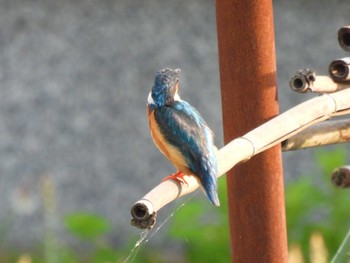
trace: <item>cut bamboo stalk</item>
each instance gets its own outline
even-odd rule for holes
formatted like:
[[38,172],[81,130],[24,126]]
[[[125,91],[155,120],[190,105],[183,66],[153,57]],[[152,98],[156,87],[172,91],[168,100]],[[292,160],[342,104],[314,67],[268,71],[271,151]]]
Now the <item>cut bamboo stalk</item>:
[[350,167],[349,165],[347,166],[340,167],[334,170],[332,174],[332,179],[331,179],[334,186],[338,188],[349,188],[350,186]]
[[[344,115],[350,113],[350,89],[346,89],[330,94],[325,94],[302,103],[270,120],[239,138],[233,140],[218,151],[217,156],[219,171],[219,176],[223,175],[234,166],[239,163],[247,160],[253,156],[287,139],[314,124],[321,122],[334,116]],[[155,223],[155,213],[164,206],[179,197],[192,192],[198,188],[198,182],[192,177],[187,175],[186,180],[189,184],[183,184],[170,180],[165,181],[161,183],[133,205],[131,209],[132,220],[131,224],[139,228],[152,228],[152,225],[146,222]],[[317,84],[323,89],[322,85],[322,81]],[[326,85],[330,82],[326,81],[323,84]],[[149,217],[153,217],[152,221]]]
[[308,128],[289,138],[282,142],[282,151],[287,151],[303,149],[307,148],[339,143],[350,142],[350,119],[343,119],[345,120],[328,121],[316,124]]
[[329,66],[329,74],[331,77],[335,82],[339,82],[350,81],[350,57],[346,57],[344,58],[338,59],[331,62]]
[[341,47],[346,51],[350,51],[350,26],[344,26],[338,30],[338,41]]
[[333,79],[327,76],[316,76],[314,70],[306,69],[298,71],[296,75],[292,78],[289,84],[291,89],[299,93],[305,93],[309,91],[316,93],[331,93],[350,87],[350,83],[337,83],[333,81]]

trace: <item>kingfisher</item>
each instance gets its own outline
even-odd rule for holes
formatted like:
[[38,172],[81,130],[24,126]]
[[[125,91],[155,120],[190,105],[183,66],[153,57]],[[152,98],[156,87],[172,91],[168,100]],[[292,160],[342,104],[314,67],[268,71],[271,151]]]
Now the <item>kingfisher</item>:
[[215,153],[216,149],[214,145],[213,133],[197,110],[187,102],[181,99],[178,93],[180,69],[175,69],[165,68],[157,72],[153,86],[147,100],[147,112],[150,130],[151,135],[156,146],[175,167],[177,172],[165,178],[163,181],[171,179],[187,185],[184,175],[194,176],[197,180],[201,188],[208,198],[211,203],[216,206],[220,205],[217,191],[218,187],[217,180],[218,172],[217,161]]

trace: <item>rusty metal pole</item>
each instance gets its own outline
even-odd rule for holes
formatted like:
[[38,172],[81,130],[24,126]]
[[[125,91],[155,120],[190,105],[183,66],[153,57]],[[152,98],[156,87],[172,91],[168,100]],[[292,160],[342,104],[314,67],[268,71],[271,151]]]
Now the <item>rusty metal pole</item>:
[[[224,139],[226,143],[244,134],[278,114],[278,105],[276,81],[276,70],[272,0],[253,0],[249,1],[235,0],[217,0],[216,7],[222,105],[224,126]],[[230,171],[227,175],[229,206],[229,214],[231,241],[232,262],[287,262],[287,243],[281,152],[280,145],[257,155],[247,162],[239,165]]]

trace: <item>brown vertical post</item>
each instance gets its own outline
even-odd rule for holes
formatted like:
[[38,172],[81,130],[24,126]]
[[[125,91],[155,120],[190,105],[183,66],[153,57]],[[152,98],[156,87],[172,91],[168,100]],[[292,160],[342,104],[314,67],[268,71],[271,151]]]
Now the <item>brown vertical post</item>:
[[[216,7],[222,103],[225,143],[242,135],[278,114],[278,104],[276,82],[276,72],[272,0],[217,0]],[[247,162],[239,165],[230,171],[227,175],[232,258],[232,262],[287,262],[287,245],[282,167],[280,145],[257,155]]]

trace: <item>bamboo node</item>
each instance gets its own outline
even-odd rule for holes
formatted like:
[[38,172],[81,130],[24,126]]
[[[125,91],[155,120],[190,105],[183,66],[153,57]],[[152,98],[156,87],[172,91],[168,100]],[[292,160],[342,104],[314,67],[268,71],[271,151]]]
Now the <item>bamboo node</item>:
[[332,113],[336,113],[338,111],[337,107],[337,103],[336,99],[331,95],[333,94],[324,94],[324,96],[328,97],[330,100],[331,98],[332,104],[334,108],[332,112]]
[[246,137],[247,136],[243,136],[236,139],[238,139],[244,140],[248,141],[248,142],[252,148],[252,152],[248,157],[243,160],[240,161],[243,162],[247,161],[253,156],[256,154],[256,148],[252,140]]

